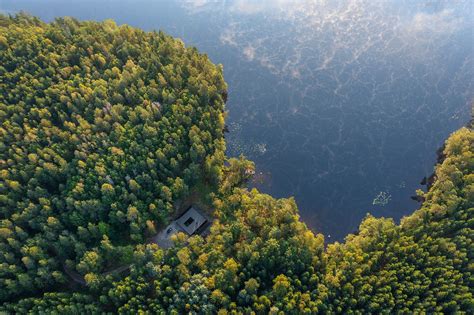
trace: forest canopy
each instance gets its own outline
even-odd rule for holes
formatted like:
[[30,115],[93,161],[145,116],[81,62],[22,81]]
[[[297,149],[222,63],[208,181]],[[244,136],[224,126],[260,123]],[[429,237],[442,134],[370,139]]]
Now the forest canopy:
[[[452,134],[446,142],[429,191],[417,193],[423,202],[420,208],[397,224],[391,219],[366,216],[356,234],[347,236],[345,242],[325,245],[323,236],[312,232],[300,219],[294,199],[276,199],[244,186],[254,169],[254,164],[243,157],[231,159],[225,157],[224,131],[226,91],[222,67],[213,65],[206,56],[161,32],[146,32],[108,20],[103,22],[80,22],[71,18],[60,18],[49,24],[21,13],[12,17],[0,16],[0,289],[0,313],[164,313],[219,314],[410,313],[473,313],[474,197],[474,133],[471,125]],[[181,202],[197,191],[212,208],[214,220],[208,236],[176,234],[173,238],[174,246],[166,250],[147,240],[165,226]],[[122,266],[126,273],[110,272]]]
[[0,274],[0,299],[4,300],[66,284],[65,267],[94,279],[97,274],[116,264],[124,263],[132,259],[134,244],[141,244],[174,210],[174,203],[185,195],[190,187],[203,178],[210,180],[216,176],[214,165],[219,165],[223,156],[224,100],[226,89],[221,67],[213,65],[206,56],[161,32],[144,32],[125,25],[119,26],[109,20],[102,23],[77,21],[70,18],[59,19],[48,25],[33,17],[18,15],[14,17],[0,16],[0,132],[2,140],[0,154],[1,179]]

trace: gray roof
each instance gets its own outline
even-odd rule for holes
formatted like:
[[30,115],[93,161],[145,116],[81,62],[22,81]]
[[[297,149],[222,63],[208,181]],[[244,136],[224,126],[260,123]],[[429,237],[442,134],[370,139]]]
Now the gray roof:
[[181,217],[176,220],[177,225],[183,229],[184,231],[190,235],[193,235],[202,225],[206,223],[206,218],[194,207],[190,207]]

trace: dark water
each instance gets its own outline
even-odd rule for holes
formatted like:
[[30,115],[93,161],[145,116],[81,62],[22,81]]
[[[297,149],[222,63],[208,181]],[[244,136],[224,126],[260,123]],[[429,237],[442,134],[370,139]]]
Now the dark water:
[[83,19],[102,20],[108,18],[148,30],[161,29],[208,54],[214,62],[224,64],[226,80],[229,84],[228,151],[230,155],[244,154],[257,163],[259,172],[257,187],[277,197],[296,196],[303,220],[312,228],[332,237],[327,240],[341,239],[348,233],[354,231],[366,213],[398,219],[419,206],[410,199],[422,178],[432,173],[436,150],[448,135],[468,121],[473,96],[474,18],[472,1],[347,1],[243,0],[223,1],[201,0],[164,1],[140,0],[116,1],[0,0],[0,9],[5,12],[26,11],[50,22],[54,17],[68,15]]

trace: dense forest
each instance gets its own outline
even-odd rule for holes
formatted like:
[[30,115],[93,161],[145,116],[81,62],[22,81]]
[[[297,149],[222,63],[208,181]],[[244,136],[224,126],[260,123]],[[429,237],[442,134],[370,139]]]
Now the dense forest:
[[31,17],[20,15],[13,18],[0,17],[0,107],[2,147],[0,158],[2,182],[1,194],[1,218],[0,299],[7,300],[63,285],[69,281],[63,272],[66,267],[82,274],[90,284],[96,283],[98,274],[109,268],[132,260],[134,244],[141,244],[173,211],[174,203],[187,193],[188,188],[204,177],[210,182],[223,157],[224,100],[226,89],[221,68],[214,66],[205,56],[162,33],[148,33],[126,26],[117,27],[111,20],[101,23],[80,23],[72,19],[60,19],[49,25]]
[[[227,92],[222,67],[213,65],[206,56],[161,32],[146,32],[124,25],[118,26],[112,21],[82,22],[69,18],[58,19],[48,25],[23,13],[12,17],[0,16],[0,148],[0,313],[142,313],[201,314],[398,313],[473,313],[474,197],[474,133],[472,124],[453,133],[446,142],[428,192],[418,191],[421,208],[397,224],[391,219],[366,216],[356,234],[347,236],[345,242],[325,245],[323,236],[312,232],[300,221],[294,199],[277,199],[244,187],[255,165],[243,157],[225,158],[224,123]],[[195,193],[213,209],[214,220],[208,236],[178,234],[173,236],[174,247],[164,249],[149,241],[174,215],[182,202]]]

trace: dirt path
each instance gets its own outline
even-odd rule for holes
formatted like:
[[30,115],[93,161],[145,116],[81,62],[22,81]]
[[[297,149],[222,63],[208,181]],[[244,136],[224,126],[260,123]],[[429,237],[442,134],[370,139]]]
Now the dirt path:
[[[77,272],[70,269],[64,264],[63,263],[63,268],[66,274],[75,282],[81,285],[81,286],[85,286],[87,284],[83,276],[78,273]],[[121,266],[118,267],[100,274],[98,275],[102,276],[106,276],[115,273],[121,273],[129,269],[131,265],[132,264],[130,264]]]

